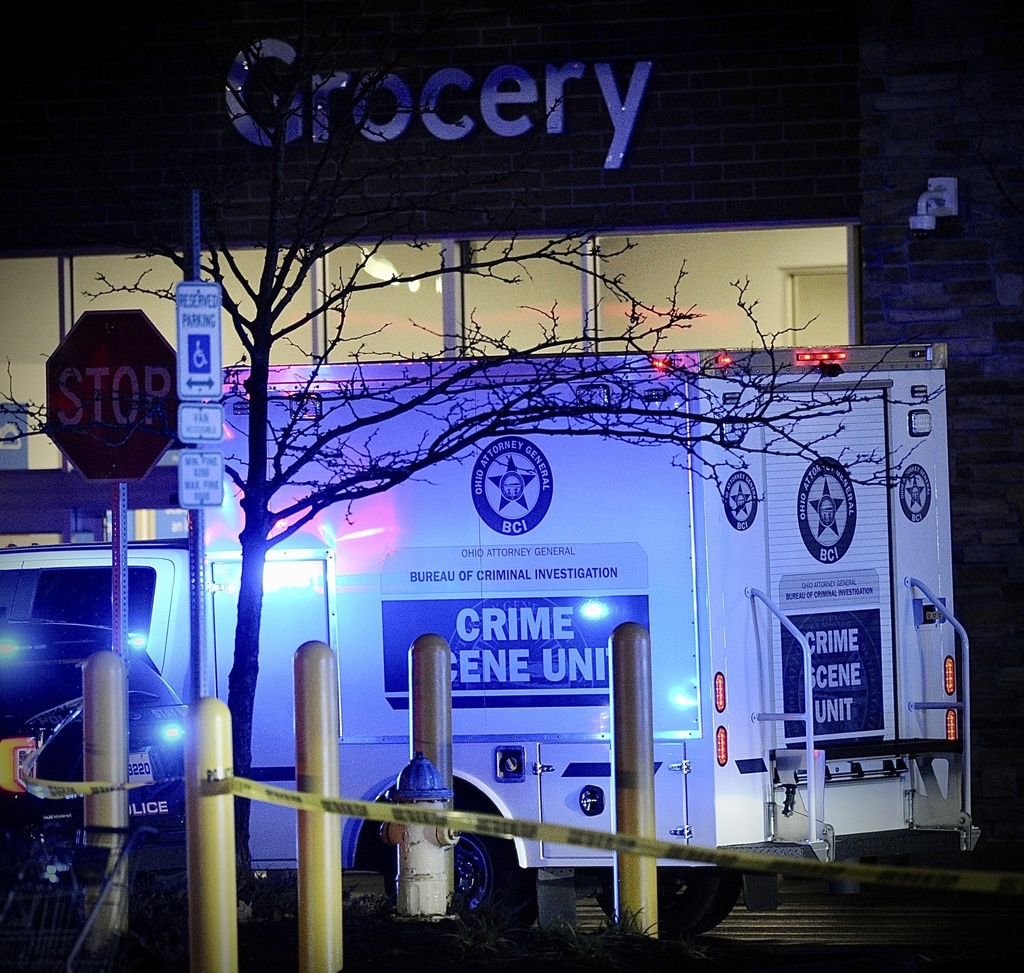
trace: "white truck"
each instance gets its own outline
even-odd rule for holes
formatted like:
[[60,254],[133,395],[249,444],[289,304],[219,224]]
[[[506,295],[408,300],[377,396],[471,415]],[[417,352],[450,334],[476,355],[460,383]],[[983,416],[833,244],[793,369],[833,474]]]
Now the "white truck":
[[[283,786],[295,786],[291,659],[301,642],[318,638],[336,649],[340,679],[342,792],[346,797],[382,800],[410,758],[408,652],[418,635],[438,633],[451,645],[455,806],[518,818],[599,828],[613,828],[608,636],[624,620],[645,625],[651,638],[657,837],[679,843],[833,860],[974,846],[978,832],[971,820],[968,637],[953,615],[943,344],[787,350],[752,356],[691,354],[631,361],[629,381],[651,412],[688,409],[717,420],[691,451],[615,437],[522,433],[499,435],[378,496],[331,509],[271,552],[267,565],[251,776]],[[597,849],[465,835],[456,850],[458,887],[471,903],[499,892],[529,900],[539,870],[571,870],[607,902],[611,859]],[[148,653],[165,680],[187,701],[189,690],[189,564],[186,544],[159,541],[131,546],[130,565],[150,574]],[[208,581],[206,608],[209,691],[226,698],[238,593],[240,509],[229,489],[226,504],[205,514]],[[686,934],[721,921],[737,900],[742,877],[723,868],[664,861],[661,927]],[[0,578],[9,571],[59,572],[71,591],[76,570],[110,562],[109,548],[74,546],[0,551]],[[294,811],[256,802],[252,812],[252,855],[256,867],[290,867],[296,860]],[[343,865],[394,873],[394,851],[380,843],[377,824],[345,820]],[[317,373],[313,399],[352,385],[386,391],[410,366],[331,366]],[[311,407],[310,370],[277,370],[271,424]],[[229,464],[248,431],[245,397],[235,384],[225,400]],[[771,381],[770,423],[719,421],[751,416],[752,389]],[[396,435],[420,438],[445,417],[412,410]],[[772,907],[771,884],[747,875],[747,907]],[[591,382],[573,392],[576,401],[603,392]]]

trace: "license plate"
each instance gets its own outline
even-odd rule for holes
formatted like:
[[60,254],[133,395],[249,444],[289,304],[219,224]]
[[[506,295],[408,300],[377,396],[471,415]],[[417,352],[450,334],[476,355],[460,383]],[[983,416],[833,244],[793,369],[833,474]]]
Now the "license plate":
[[128,765],[128,783],[152,783],[154,779],[151,762],[148,752],[137,752],[129,754]]

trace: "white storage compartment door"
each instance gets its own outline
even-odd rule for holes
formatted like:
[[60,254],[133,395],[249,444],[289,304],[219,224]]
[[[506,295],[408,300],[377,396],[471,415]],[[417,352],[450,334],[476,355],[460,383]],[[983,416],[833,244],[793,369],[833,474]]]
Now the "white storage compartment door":
[[[883,390],[857,390],[851,408],[824,409],[821,416],[801,420],[798,441],[813,444],[817,456],[779,455],[784,446],[768,443],[767,501],[770,543],[769,565],[774,600],[811,644],[814,691],[814,731],[816,742],[886,740],[895,736],[891,593],[891,552],[888,495],[886,412]],[[775,704],[779,712],[795,713],[804,709],[803,654],[798,641],[773,620]],[[805,732],[802,721],[786,721],[776,742],[780,746],[802,744]]]

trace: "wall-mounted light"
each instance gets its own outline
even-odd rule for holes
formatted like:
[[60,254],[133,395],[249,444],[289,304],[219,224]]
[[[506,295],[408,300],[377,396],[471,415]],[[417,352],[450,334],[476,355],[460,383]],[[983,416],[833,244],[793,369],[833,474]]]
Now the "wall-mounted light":
[[935,230],[937,217],[958,216],[958,180],[953,177],[934,177],[927,180],[927,191],[920,195],[917,202],[917,213],[909,218],[910,229],[916,236],[922,236]]

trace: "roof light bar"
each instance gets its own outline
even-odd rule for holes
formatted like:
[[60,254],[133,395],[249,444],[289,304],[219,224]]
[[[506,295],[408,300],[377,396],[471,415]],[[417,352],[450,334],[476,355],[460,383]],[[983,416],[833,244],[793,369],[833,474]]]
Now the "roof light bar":
[[816,366],[825,363],[841,362],[847,360],[848,352],[838,349],[827,350],[800,351],[795,352],[794,361],[795,365],[810,366]]

